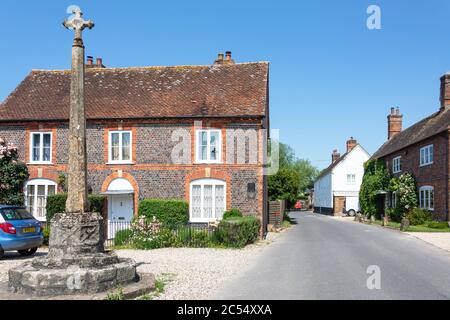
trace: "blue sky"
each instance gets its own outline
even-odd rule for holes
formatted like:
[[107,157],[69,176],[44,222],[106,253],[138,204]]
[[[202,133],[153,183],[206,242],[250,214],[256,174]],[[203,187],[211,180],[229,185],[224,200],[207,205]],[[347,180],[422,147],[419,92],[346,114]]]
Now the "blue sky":
[[[450,2],[445,0],[414,1],[400,0],[392,1],[371,0],[334,1],[330,0],[293,1],[233,0],[158,1],[50,0],[35,1],[1,0],[0,38],[3,43],[0,55],[0,100],[4,99],[32,69],[64,69],[70,67],[71,34],[61,26],[67,6],[74,4],[81,6],[86,17],[95,20],[96,27],[85,34],[86,54],[103,57],[105,65],[112,67],[163,65],[209,64],[213,62],[219,52],[230,50],[237,62],[271,61],[270,95],[272,128],[280,128],[280,139],[294,148],[298,157],[309,159],[320,168],[326,167],[331,159],[331,152],[335,147],[344,152],[346,140],[352,135],[372,154],[386,139],[386,116],[391,106],[399,106],[404,114],[404,125],[408,126],[437,110],[439,105],[439,77],[450,69],[450,27],[447,22],[450,11]],[[382,30],[368,30],[366,26],[367,8],[371,4],[379,4],[382,14]]]

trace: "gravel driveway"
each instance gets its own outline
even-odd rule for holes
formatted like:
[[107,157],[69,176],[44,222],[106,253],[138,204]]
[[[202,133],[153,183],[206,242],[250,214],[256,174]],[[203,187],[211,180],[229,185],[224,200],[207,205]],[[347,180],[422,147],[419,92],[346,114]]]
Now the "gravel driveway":
[[149,272],[154,273],[157,279],[159,278],[168,279],[164,294],[154,299],[167,300],[202,300],[210,298],[213,293],[224,284],[224,282],[246,270],[252,263],[272,242],[276,242],[279,237],[285,233],[278,234],[271,234],[268,239],[249,246],[243,249],[219,249],[169,248],[145,251],[133,250],[117,250],[118,256],[132,258],[138,263],[143,263],[138,267],[138,271]]
[[[270,233],[267,240],[260,241],[243,249],[219,249],[169,248],[145,251],[137,250],[117,250],[116,253],[121,257],[133,258],[138,264],[138,271],[154,273],[157,279],[162,278],[167,280],[164,294],[154,299],[178,300],[183,299],[189,300],[200,299],[206,299],[226,281],[244,271],[271,243],[275,242],[289,230],[278,234]],[[17,252],[5,253],[4,259],[0,260],[0,281],[8,281],[8,269],[18,265],[31,258],[23,258]],[[40,249],[36,255],[43,255],[47,254],[47,249]]]

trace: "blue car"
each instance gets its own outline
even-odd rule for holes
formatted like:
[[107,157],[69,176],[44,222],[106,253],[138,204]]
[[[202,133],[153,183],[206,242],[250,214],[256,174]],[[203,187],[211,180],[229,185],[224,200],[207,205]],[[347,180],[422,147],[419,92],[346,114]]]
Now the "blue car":
[[23,256],[32,256],[43,243],[43,235],[40,222],[33,217],[24,207],[0,205],[0,259],[4,256],[4,252],[9,251],[18,251]]

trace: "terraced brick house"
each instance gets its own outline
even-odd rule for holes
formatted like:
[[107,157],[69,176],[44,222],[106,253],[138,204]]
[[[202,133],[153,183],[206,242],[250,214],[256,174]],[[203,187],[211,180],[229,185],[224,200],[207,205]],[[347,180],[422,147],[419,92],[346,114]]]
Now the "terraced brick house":
[[[246,215],[257,215],[266,225],[267,211],[267,196],[266,179],[263,174],[265,132],[269,127],[269,64],[265,62],[235,63],[228,51],[225,58],[221,53],[213,65],[193,66],[119,68],[106,68],[101,59],[88,58],[86,66],[86,94],[88,178],[89,192],[106,194],[108,199],[108,220],[113,221],[128,221],[137,214],[139,200],[146,198],[171,199],[184,199],[190,203],[190,222],[204,223],[216,218],[221,218],[224,210],[238,208]],[[27,208],[40,220],[45,220],[46,196],[62,191],[58,183],[58,176],[68,170],[68,135],[70,70],[33,70],[0,106],[0,136],[19,146],[21,160],[27,163],[31,176],[25,187]]]
[[[403,116],[398,108],[392,108],[388,118],[388,139],[373,156],[374,159],[384,160],[391,173],[395,176],[399,176],[404,173],[410,173],[416,178],[420,207],[432,211],[436,220],[448,221],[450,208],[449,197],[450,193],[450,177],[449,173],[450,157],[450,82],[450,73],[441,77],[440,100],[440,110],[402,131]],[[389,195],[391,205],[395,205],[398,196],[394,193]]]

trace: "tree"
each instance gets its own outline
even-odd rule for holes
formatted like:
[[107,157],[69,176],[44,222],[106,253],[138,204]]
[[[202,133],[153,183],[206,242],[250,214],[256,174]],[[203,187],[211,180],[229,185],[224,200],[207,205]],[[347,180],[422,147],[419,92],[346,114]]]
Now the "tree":
[[300,196],[308,187],[312,186],[315,179],[317,177],[318,171],[308,160],[297,159],[292,148],[286,144],[280,143],[279,146],[279,169],[278,173],[268,178],[268,191],[270,200],[287,200],[291,204],[298,200]]
[[315,179],[318,177],[319,171],[318,169],[311,164],[309,160],[302,159],[298,159],[295,163],[294,165],[295,169],[299,174],[300,178],[299,187],[299,192],[303,192],[308,188],[312,188],[314,184]]
[[387,192],[390,182],[390,178],[388,170],[387,170],[384,162],[379,160],[369,160],[365,165],[365,171],[362,183],[360,190],[360,203],[362,212],[370,216],[377,214],[377,197],[379,196],[379,192],[383,191]]
[[16,146],[0,138],[0,204],[17,205],[24,205],[24,195],[23,191],[24,183],[28,180],[29,176],[28,170],[25,164],[18,160],[18,150]]

